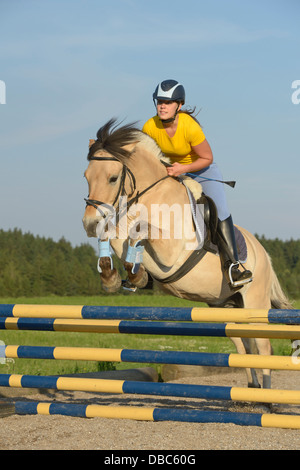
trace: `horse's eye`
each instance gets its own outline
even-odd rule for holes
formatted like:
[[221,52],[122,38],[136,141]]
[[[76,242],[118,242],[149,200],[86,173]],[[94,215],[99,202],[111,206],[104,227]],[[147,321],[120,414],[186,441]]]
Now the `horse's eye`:
[[118,175],[114,175],[109,178],[109,183],[112,184],[116,183],[116,182],[118,179]]

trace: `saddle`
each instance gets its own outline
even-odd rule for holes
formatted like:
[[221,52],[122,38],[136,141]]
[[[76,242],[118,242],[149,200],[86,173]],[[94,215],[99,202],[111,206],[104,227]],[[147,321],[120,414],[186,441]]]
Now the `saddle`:
[[[213,200],[202,192],[201,196],[196,200],[191,191],[186,187],[189,196],[194,225],[196,232],[200,224],[197,220],[197,214],[199,213],[196,209],[197,204],[202,204],[204,209],[203,213],[204,219],[204,227],[205,231],[203,245],[198,249],[194,250],[180,268],[173,274],[163,279],[158,279],[159,282],[164,283],[172,283],[177,281],[187,274],[192,269],[197,265],[207,252],[210,252],[218,255],[219,251],[218,247],[220,243],[224,243],[224,249],[227,249],[223,240],[218,233],[218,214],[216,206]],[[243,235],[237,227],[234,227],[239,257],[241,263],[245,263],[247,256],[247,246]]]

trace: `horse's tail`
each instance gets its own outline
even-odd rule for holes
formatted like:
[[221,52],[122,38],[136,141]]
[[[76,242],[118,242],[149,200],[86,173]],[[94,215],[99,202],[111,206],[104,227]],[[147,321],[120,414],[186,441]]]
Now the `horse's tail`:
[[294,308],[291,301],[288,298],[283,291],[276,274],[273,268],[272,263],[270,257],[269,257],[271,265],[271,307],[274,309],[292,309]]

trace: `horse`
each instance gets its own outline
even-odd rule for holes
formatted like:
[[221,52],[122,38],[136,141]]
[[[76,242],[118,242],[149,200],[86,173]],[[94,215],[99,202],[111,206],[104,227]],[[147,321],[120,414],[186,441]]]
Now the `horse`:
[[[91,140],[88,156],[88,165],[85,174],[89,189],[83,221],[84,228],[88,237],[96,237],[103,242],[104,248],[99,256],[98,268],[103,286],[110,292],[118,290],[121,285],[120,275],[113,265],[111,255],[111,247],[117,257],[122,261],[127,272],[130,283],[141,288],[147,283],[148,272],[162,290],[174,296],[198,302],[204,302],[210,307],[258,308],[262,309],[279,308],[291,308],[291,303],[283,292],[273,268],[270,257],[256,238],[244,228],[236,226],[243,238],[247,249],[247,258],[243,266],[253,272],[253,281],[239,288],[232,288],[228,283],[221,266],[218,250],[209,249],[213,243],[200,243],[192,214],[190,192],[197,200],[202,193],[201,185],[188,177],[179,179],[167,176],[166,168],[167,160],[154,140],[137,128],[134,123],[121,126],[115,119],[111,119],[97,131],[97,140]],[[253,340],[237,338],[231,338],[239,354],[253,353]],[[272,355],[270,340],[263,338],[254,339],[257,353],[264,355]],[[255,370],[246,369],[248,387],[261,387]],[[271,389],[271,371],[263,369],[262,387]],[[199,216],[204,220],[206,211],[203,209]],[[166,215],[160,210],[163,206],[167,210]],[[163,226],[163,218],[168,219],[168,223]]]

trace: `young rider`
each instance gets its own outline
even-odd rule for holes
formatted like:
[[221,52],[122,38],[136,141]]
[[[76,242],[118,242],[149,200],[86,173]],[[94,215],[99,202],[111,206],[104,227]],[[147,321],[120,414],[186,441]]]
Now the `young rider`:
[[185,173],[201,183],[204,193],[214,201],[218,211],[218,231],[227,245],[228,251],[221,244],[219,248],[224,271],[229,282],[234,286],[242,286],[252,280],[252,273],[248,270],[240,270],[233,223],[227,204],[224,188],[224,184],[214,180],[222,180],[222,176],[213,158],[212,150],[197,120],[192,116],[192,112],[180,111],[185,102],[185,91],[183,86],[175,80],[165,80],[156,87],[153,96],[154,103],[158,114],[150,119],[143,125],[143,131],[153,138],[166,156],[170,159],[172,166],[167,168],[169,176],[176,177]]

